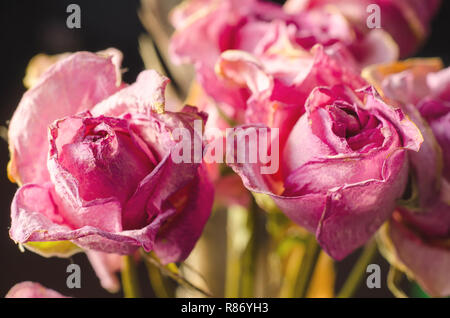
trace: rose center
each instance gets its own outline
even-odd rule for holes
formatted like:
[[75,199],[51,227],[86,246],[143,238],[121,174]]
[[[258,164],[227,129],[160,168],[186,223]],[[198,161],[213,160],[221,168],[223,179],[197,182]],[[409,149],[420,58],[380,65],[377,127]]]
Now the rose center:
[[348,104],[336,104],[329,107],[329,112],[332,119],[332,127],[333,133],[337,136],[345,139],[351,149],[355,151],[379,146],[383,143],[384,137],[380,131],[381,123],[377,117],[364,110],[356,108]]

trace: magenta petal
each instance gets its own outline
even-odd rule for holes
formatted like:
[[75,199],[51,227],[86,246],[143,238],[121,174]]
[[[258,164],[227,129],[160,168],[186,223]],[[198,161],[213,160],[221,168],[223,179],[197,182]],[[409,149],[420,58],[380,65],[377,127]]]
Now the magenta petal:
[[201,234],[210,214],[213,202],[214,192],[213,186],[209,179],[204,167],[198,167],[198,177],[194,182],[189,185],[189,192],[188,196],[194,198],[189,200],[182,210],[167,222],[157,237],[154,248],[155,253],[161,260],[165,264],[184,260],[190,253]]
[[[289,197],[281,195],[281,191],[278,187],[272,175],[267,175],[260,173],[263,166],[260,162],[254,163],[234,163],[228,160],[227,163],[241,178],[245,187],[250,191],[270,195],[281,210],[285,213],[295,222],[305,227],[310,231],[315,231],[319,223],[325,200],[323,195],[319,194],[308,194],[298,197]],[[247,151],[250,153],[258,153],[258,148],[247,148],[248,144],[241,141],[245,134],[241,134],[241,139],[237,139],[235,153],[243,153]],[[251,136],[251,129],[256,128],[266,128],[265,126],[259,125],[247,125],[239,127],[247,131],[247,135]],[[297,212],[302,210],[301,214]],[[275,158],[277,161],[279,158]]]
[[49,180],[48,172],[45,165],[48,150],[47,141],[47,128],[54,120],[83,111],[91,109],[96,104],[119,90],[116,68],[110,57],[104,58],[96,54],[85,52],[73,54],[52,66],[48,71],[44,73],[37,84],[25,93],[11,121],[9,129],[9,140],[13,158],[11,170],[12,176],[23,184],[30,182],[45,182]]
[[[88,114],[82,114],[57,121],[50,126],[50,151],[48,165],[51,178],[55,185],[55,190],[63,201],[67,211],[66,216],[75,226],[91,225],[112,231],[118,231],[122,230],[120,208],[134,192],[140,180],[147,176],[157,162],[152,163],[153,158],[148,157],[136,140],[137,136],[130,135],[129,124],[128,120],[108,117],[93,118]],[[119,208],[116,213],[110,212],[109,217],[105,218],[90,206],[98,206],[95,201],[117,201]]]
[[404,151],[400,150],[391,155],[381,169],[382,175],[378,178],[374,178],[354,184],[346,184],[329,190],[327,194],[315,193],[308,193],[298,196],[292,196],[278,195],[269,176],[261,174],[261,164],[229,164],[241,177],[246,187],[251,191],[270,195],[281,210],[285,213],[295,222],[315,233],[319,242],[326,252],[336,259],[342,259],[354,250],[365,243],[390,216],[395,208],[396,199],[402,195],[406,183],[407,167],[404,163],[406,155]]
[[441,147],[439,145],[437,140],[428,124],[413,105],[407,104],[405,108],[410,116],[422,133],[424,140],[423,144],[418,152],[411,152],[409,154],[411,165],[417,179],[416,183],[419,191],[420,208],[424,208],[428,207],[434,203],[439,195],[441,183],[442,168],[443,164]]
[[[432,132],[427,131],[428,134],[433,134],[436,140],[432,141],[439,143],[432,146],[439,148],[440,145],[440,149],[434,149],[435,154],[433,155],[437,157],[435,164],[440,168],[441,160],[441,153],[444,165],[443,170],[443,177],[450,181],[450,165],[448,164],[450,161],[450,134],[448,129],[450,122],[450,101],[426,99],[417,106],[421,114],[426,120],[428,124],[431,128]],[[427,170],[430,168],[419,166],[418,164],[417,169],[422,169]],[[450,86],[449,89],[446,93],[450,95]],[[440,93],[444,95],[444,92]],[[427,125],[425,128],[429,128]],[[438,151],[442,149],[442,152]]]
[[333,258],[340,260],[365,243],[391,215],[395,208],[396,201],[403,193],[407,179],[407,166],[405,162],[406,155],[404,151],[398,151],[387,160],[383,169],[382,179],[376,180],[368,180],[359,184],[345,185],[329,194],[327,201],[316,235],[319,243]]
[[[197,166],[193,164],[185,164],[183,163],[177,164],[172,161],[170,154],[168,154],[151,173],[145,178],[141,182],[138,186],[135,192],[130,198],[124,207],[123,220],[125,228],[135,228],[164,211],[166,207],[164,205],[167,199],[188,183],[196,173]],[[144,219],[141,218],[144,214]]]

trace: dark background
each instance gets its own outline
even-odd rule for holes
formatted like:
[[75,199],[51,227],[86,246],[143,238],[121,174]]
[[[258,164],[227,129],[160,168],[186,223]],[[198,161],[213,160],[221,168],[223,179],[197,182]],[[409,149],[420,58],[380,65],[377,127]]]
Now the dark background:
[[[11,116],[25,90],[22,83],[28,61],[35,55],[42,52],[49,54],[81,50],[96,51],[111,47],[119,48],[124,54],[123,66],[129,70],[124,76],[125,82],[134,82],[137,75],[143,68],[143,63],[139,55],[137,39],[139,35],[145,32],[137,16],[139,0],[78,0],[74,1],[58,0],[7,0],[0,3],[0,75],[0,125],[6,126],[8,120]],[[72,260],[51,258],[46,259],[29,252],[21,253],[8,234],[10,222],[10,204],[17,186],[9,182],[6,176],[6,166],[9,159],[7,142],[0,140],[0,175],[0,298],[16,283],[27,280],[39,282],[64,294],[79,297],[107,297],[111,295],[102,289],[84,254],[75,255]],[[450,42],[448,38],[450,30],[450,1],[443,1],[443,5],[439,14],[434,21],[431,36],[417,55],[427,57],[440,56],[448,67],[450,60]],[[82,288],[71,290],[66,287],[66,267],[72,261],[80,265],[82,269]],[[66,8],[71,2],[81,6],[81,29],[70,30],[66,26]],[[361,297],[391,297],[384,283],[380,290],[372,290],[362,287],[357,295]],[[338,286],[342,282],[356,256],[352,255],[339,265]],[[383,283],[385,281],[388,267],[383,258],[379,257],[374,261],[382,266]],[[151,296],[150,288],[144,285],[145,294]],[[120,293],[112,296],[119,297]]]

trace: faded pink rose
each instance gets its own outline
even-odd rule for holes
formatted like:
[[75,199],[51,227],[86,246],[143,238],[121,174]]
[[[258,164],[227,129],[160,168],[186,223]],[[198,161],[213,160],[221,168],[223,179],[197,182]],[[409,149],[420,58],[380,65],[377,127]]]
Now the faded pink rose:
[[[368,84],[360,77],[358,69],[346,59],[345,53],[337,47],[324,48],[320,45],[316,45],[309,51],[305,51],[297,46],[290,46],[288,33],[284,33],[267,47],[267,51],[258,59],[251,55],[242,51],[227,51],[221,55],[216,66],[216,70],[222,79],[214,84],[223,83],[230,89],[247,91],[248,99],[241,101],[243,106],[237,108],[243,119],[236,122],[253,123],[262,123],[272,128],[279,128],[281,143],[283,143],[298,118],[305,113],[304,105],[311,91],[316,87],[343,84],[347,85],[352,89],[360,89]],[[280,33],[289,31],[280,25]],[[220,84],[215,88],[220,89]],[[240,104],[235,102],[235,106]]]
[[[302,105],[313,88],[343,83],[357,89],[367,85],[359,76],[360,71],[359,66],[345,44],[344,38],[351,37],[352,32],[343,16],[324,12],[307,13],[298,15],[288,15],[280,6],[258,1],[237,2],[233,1],[192,1],[173,11],[172,19],[177,29],[171,41],[172,56],[175,62],[189,62],[195,64],[197,72],[197,79],[204,91],[225,116],[237,123],[264,123],[272,127],[293,125],[291,118],[295,118],[304,112]],[[196,5],[202,6],[201,15],[194,15]],[[191,44],[197,41],[206,47],[200,49]],[[204,38],[200,41],[193,38],[200,35]],[[333,25],[321,26],[328,23]]]
[[[381,8],[383,28],[369,29],[366,22],[369,14],[366,10],[369,3],[365,1],[290,1],[283,6],[265,1],[253,0],[190,0],[175,8],[170,16],[175,29],[170,46],[172,60],[176,63],[190,63],[195,66],[197,79],[207,95],[213,99],[221,113],[239,124],[258,121],[271,125],[264,120],[283,120],[287,117],[274,115],[274,109],[283,110],[289,107],[290,95],[300,99],[298,92],[300,85],[304,92],[301,98],[305,99],[316,85],[334,85],[340,83],[353,86],[354,80],[340,78],[329,72],[321,78],[321,72],[327,72],[327,64],[334,64],[333,69],[341,68],[340,74],[359,73],[359,67],[371,64],[396,61],[399,56],[399,48],[391,36],[397,40],[403,53],[411,53],[410,42],[415,48],[420,41],[414,35],[419,33],[424,37],[427,26],[438,6],[439,1],[422,4],[414,0],[390,1],[375,1]],[[270,95],[271,102],[262,108],[255,98],[255,89],[267,91],[262,95]],[[258,74],[259,81],[254,81],[251,86],[246,78],[249,72],[265,74],[272,80],[268,81]],[[321,46],[324,53],[320,54],[309,51],[317,45]],[[227,61],[231,59],[233,65],[227,70]],[[262,116],[267,118],[256,118],[251,114]],[[246,62],[244,66],[237,59]],[[324,55],[329,55],[324,62]],[[305,86],[310,86],[308,91]]]
[[27,281],[28,282],[23,282],[19,283],[12,287],[6,295],[5,298],[68,298],[53,290],[43,287],[41,284]]
[[412,195],[398,211],[389,224],[384,236],[393,244],[383,244],[391,247],[387,258],[413,278],[429,293],[434,296],[450,296],[450,277],[448,270],[450,263],[450,248],[448,244],[450,237],[450,136],[449,128],[450,124],[450,68],[442,69],[442,62],[438,59],[413,59],[393,64],[373,66],[365,71],[366,77],[381,89],[386,97],[398,103],[417,124],[421,130],[425,140],[422,149],[417,153],[409,153],[414,178],[411,183]]
[[175,163],[171,156],[178,142],[171,137],[173,129],[184,128],[191,132],[193,143],[201,138],[193,129],[193,121],[203,119],[203,114],[188,106],[180,113],[164,111],[164,91],[168,80],[154,71],[143,71],[133,85],[127,86],[121,83],[117,65],[111,58],[85,52],[73,54],[52,66],[24,96],[11,121],[9,136],[12,159],[9,171],[11,176],[22,184],[12,203],[10,237],[18,243],[57,241],[70,241],[83,248],[109,253],[130,254],[141,246],[147,251],[153,250],[165,262],[179,261],[187,257],[201,233],[210,213],[214,191],[202,164],[195,163]]
[[[440,5],[441,0],[429,0],[425,1],[419,0],[288,0],[285,5],[285,9],[291,13],[297,13],[314,10],[323,10],[331,8],[336,8],[355,26],[358,31],[364,34],[370,31],[366,25],[367,20],[373,11],[368,11],[369,5],[378,5],[380,9],[380,16],[381,28],[391,35],[400,48],[400,57],[405,57],[412,54],[423,41],[428,34],[431,20],[436,13]],[[365,55],[367,52],[361,51]]]
[[[256,53],[264,44],[266,35],[273,32],[274,24],[281,23],[295,30],[295,42],[308,50],[316,44],[321,44],[327,47],[336,43],[340,43],[351,52],[354,57],[363,65],[376,62],[385,62],[395,60],[398,55],[398,49],[389,34],[382,29],[369,29],[365,23],[369,13],[363,12],[358,11],[359,19],[353,19],[345,14],[345,10],[336,10],[316,5],[305,8],[293,3],[282,6],[267,1],[251,0],[190,0],[175,8],[171,16],[171,20],[176,30],[171,43],[171,51],[175,61],[192,63],[196,65],[198,71],[205,67],[211,68],[218,56],[226,50],[243,50],[250,53]],[[400,30],[410,29],[407,20],[397,20]],[[388,13],[394,10],[391,3],[387,8]]]
[[[423,139],[419,131],[400,109],[386,104],[381,100],[373,88],[368,87],[362,90],[354,91],[346,86],[339,85],[328,88],[320,87],[313,90],[305,105],[306,113],[299,118],[289,133],[285,144],[281,146],[279,154],[280,171],[274,174],[261,174],[263,163],[228,163],[242,178],[245,186],[251,191],[269,195],[283,212],[295,222],[316,234],[316,238],[325,251],[334,258],[340,260],[357,248],[364,244],[393,213],[397,199],[404,193],[408,175],[407,149],[418,150]],[[237,140],[238,152],[259,152],[258,145]],[[245,125],[244,130],[251,134],[251,129],[258,125]]]

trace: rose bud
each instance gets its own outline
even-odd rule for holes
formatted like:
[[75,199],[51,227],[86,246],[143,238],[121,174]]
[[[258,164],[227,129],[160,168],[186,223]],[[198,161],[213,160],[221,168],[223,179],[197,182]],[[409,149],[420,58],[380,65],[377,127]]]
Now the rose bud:
[[[363,245],[393,213],[396,202],[404,193],[408,175],[407,149],[417,151],[422,143],[422,137],[419,131],[400,109],[388,105],[382,101],[373,88],[368,87],[363,90],[353,91],[345,86],[340,85],[329,88],[320,87],[313,90],[305,105],[306,113],[300,117],[290,132],[286,143],[280,147],[278,158],[281,170],[272,174],[263,174],[265,162],[228,163],[242,178],[245,186],[252,192],[268,194],[283,212],[295,222],[314,233],[319,243],[329,255],[338,260],[342,259],[357,248]],[[246,134],[240,134],[242,140],[237,139],[237,153],[263,152],[267,149],[259,149],[260,143],[245,142]],[[242,128],[248,132],[255,126],[247,125]]]
[[16,194],[11,207],[12,221],[10,235],[13,240],[39,253],[51,241],[54,253],[63,247],[66,255],[70,255],[70,247],[120,254],[131,254],[140,247],[153,252],[165,263],[184,260],[189,254],[200,235],[210,213],[213,197],[213,189],[202,164],[197,162],[175,163],[172,155],[179,143],[173,136],[174,129],[184,129],[191,133],[191,143],[201,143],[201,137],[194,129],[194,120],[204,120],[203,114],[188,106],[182,112],[164,112],[164,91],[168,80],[154,71],[143,71],[134,84],[126,87],[120,83],[119,73],[111,58],[83,52],[71,55],[52,66],[24,96],[11,121],[9,136],[12,159],[9,171],[11,176],[23,184]]

